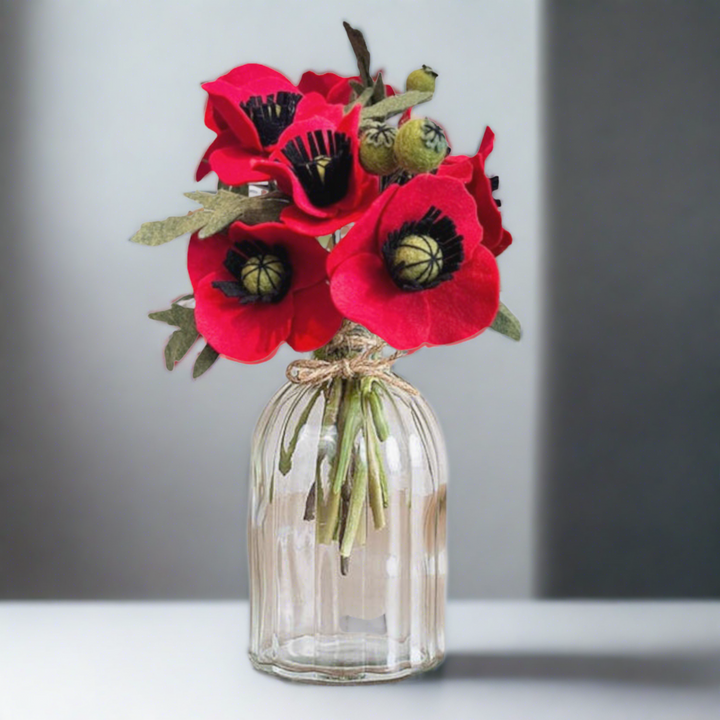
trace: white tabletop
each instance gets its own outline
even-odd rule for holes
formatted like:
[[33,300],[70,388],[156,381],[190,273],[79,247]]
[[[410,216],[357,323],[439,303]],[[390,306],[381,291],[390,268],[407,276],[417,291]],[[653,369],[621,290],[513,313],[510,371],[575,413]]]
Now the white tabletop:
[[294,684],[253,671],[246,657],[248,614],[246,602],[108,603],[0,603],[0,720],[325,720],[366,720],[444,718],[455,720],[486,718],[493,720],[635,719],[712,720],[720,719],[720,603],[451,602],[448,617],[448,657],[441,669],[422,677],[384,685],[331,687]]

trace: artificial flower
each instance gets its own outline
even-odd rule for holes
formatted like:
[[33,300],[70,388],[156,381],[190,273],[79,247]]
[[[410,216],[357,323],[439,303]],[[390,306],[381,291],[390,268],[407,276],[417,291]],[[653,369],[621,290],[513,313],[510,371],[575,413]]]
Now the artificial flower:
[[188,254],[188,270],[195,296],[195,320],[198,331],[217,352],[231,359],[246,363],[262,362],[272,356],[285,341],[296,351],[307,352],[326,344],[339,328],[342,318],[330,299],[325,266],[327,253],[314,238],[298,234],[277,223],[249,226],[236,221],[228,231],[202,240],[196,234],[191,238]]
[[[307,71],[302,76],[298,84],[298,89],[304,94],[315,92],[320,94],[330,103],[346,105],[350,102],[352,91],[351,81],[360,82],[360,76],[345,77],[329,72],[319,74],[312,71]],[[391,85],[385,85],[387,96],[394,96],[397,92]]]
[[499,275],[495,257],[482,243],[483,233],[473,199],[458,179],[422,174],[403,185],[391,185],[332,251],[328,259],[331,295],[338,309],[349,319],[361,324],[399,350],[410,350],[426,345],[452,344],[474,337],[492,323],[499,306]]
[[298,106],[296,120],[280,137],[276,147],[267,160],[257,159],[251,164],[254,169],[267,175],[277,183],[278,188],[292,198],[292,203],[282,211],[281,221],[301,233],[318,236],[330,233],[349,223],[359,219],[378,194],[378,180],[364,170],[360,164],[358,130],[361,109],[358,105],[345,115],[341,106],[327,103],[318,93],[309,93]]
[[494,198],[493,191],[498,189],[498,177],[489,178],[485,172],[485,162],[493,147],[495,133],[488,127],[485,132],[478,151],[474,157],[460,156],[448,156],[438,170],[438,176],[454,177],[461,180],[476,202],[478,218],[483,228],[483,243],[495,256],[499,256],[512,242],[512,235],[502,227],[502,218],[499,208],[500,202]]
[[255,158],[267,157],[274,147],[283,131],[293,123],[298,105],[303,96],[300,90],[280,73],[263,65],[247,64],[234,69],[216,80],[202,85],[208,94],[208,100],[205,117],[206,125],[217,133],[217,137],[207,150],[198,168],[196,176],[199,180],[212,170],[216,172],[221,181],[229,185],[234,185],[265,180],[266,176],[252,168],[251,161]]

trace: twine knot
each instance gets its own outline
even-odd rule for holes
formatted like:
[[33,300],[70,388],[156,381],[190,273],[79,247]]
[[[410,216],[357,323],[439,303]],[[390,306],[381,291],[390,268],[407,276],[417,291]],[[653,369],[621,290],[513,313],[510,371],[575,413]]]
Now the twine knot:
[[[381,379],[388,384],[403,390],[412,395],[418,395],[418,390],[392,372],[394,362],[405,355],[405,351],[396,351],[386,356],[379,356],[387,345],[360,326],[345,320],[339,331],[323,349],[323,357],[295,360],[287,366],[286,375],[290,383],[317,386],[335,378],[351,379],[361,377],[371,377]],[[353,352],[358,354],[347,355]]]

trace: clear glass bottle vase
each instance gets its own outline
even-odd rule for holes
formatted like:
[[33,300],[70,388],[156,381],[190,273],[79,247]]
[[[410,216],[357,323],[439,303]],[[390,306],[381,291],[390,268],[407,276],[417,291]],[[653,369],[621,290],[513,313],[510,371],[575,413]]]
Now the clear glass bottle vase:
[[421,396],[378,378],[366,378],[332,379],[319,386],[288,383],[271,400],[257,424],[252,447],[248,530],[251,604],[250,658],[255,668],[298,681],[339,683],[393,680],[433,668],[443,660],[446,583],[446,458],[442,434],[432,411]]

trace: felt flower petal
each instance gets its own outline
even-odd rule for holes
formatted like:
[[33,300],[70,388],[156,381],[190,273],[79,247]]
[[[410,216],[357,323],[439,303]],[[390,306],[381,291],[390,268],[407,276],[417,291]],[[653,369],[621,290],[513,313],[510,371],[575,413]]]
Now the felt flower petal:
[[472,338],[491,324],[499,308],[499,273],[494,256],[483,245],[478,245],[470,257],[466,259],[451,280],[425,292],[428,300],[428,310],[430,318],[427,342],[431,345],[453,344]]
[[453,220],[457,233],[462,236],[465,255],[469,254],[482,239],[482,228],[478,222],[476,205],[462,183],[454,178],[446,177],[438,177],[428,174],[423,174],[417,176],[409,182],[398,189],[391,204],[387,207],[380,220],[379,229],[379,239],[382,243],[392,231],[396,231],[408,220],[420,220],[432,205],[443,214]]
[[405,350],[417,348],[427,341],[429,314],[426,295],[422,292],[405,292],[397,287],[388,274],[383,261],[379,256],[363,253],[348,258],[337,267],[331,278],[330,286],[332,298],[337,308],[349,319],[363,325],[396,349]]
[[287,342],[295,350],[301,352],[308,352],[324,345],[332,338],[341,325],[343,318],[331,300],[329,285],[323,281],[294,293],[294,313],[291,330]]
[[248,63],[233,69],[219,78],[229,83],[237,86],[241,86],[247,83],[255,81],[262,78],[267,79],[273,79],[282,82],[289,83],[289,80],[280,72],[264,65],[255,63]]
[[327,263],[328,273],[332,274],[339,264],[351,256],[361,253],[378,253],[379,249],[377,231],[379,220],[386,206],[392,199],[399,186],[391,185],[381,194],[350,230],[347,234],[330,253]]
[[215,279],[224,279],[223,275],[207,275],[200,282],[195,291],[195,320],[198,331],[213,348],[230,359],[245,363],[257,363],[270,358],[287,338],[291,330],[293,311],[293,294],[289,293],[280,303],[266,303],[260,302],[243,305],[238,299],[225,296],[223,292],[212,285]]
[[466,184],[473,178],[473,165],[469,157],[460,155],[456,156],[450,155],[443,162],[437,170],[437,177],[452,177]]
[[493,131],[487,126],[484,135],[481,141],[478,153],[482,158],[484,162],[493,150],[495,136]]
[[249,117],[240,107],[240,103],[246,99],[244,91],[224,80],[220,79],[201,85],[208,94],[209,100],[215,110],[232,131],[243,146],[256,152],[260,152],[262,148],[257,130]]
[[320,93],[325,99],[331,89],[340,82],[348,79],[331,72],[327,72],[319,74],[312,71],[306,71],[302,76],[297,87],[303,94],[314,93]]
[[474,165],[474,173],[471,182],[467,185],[467,189],[475,200],[477,207],[477,216],[483,228],[483,244],[493,252],[500,243],[503,231],[501,213],[493,197],[490,181],[486,175],[480,158],[476,156],[470,160]]
[[232,246],[232,242],[226,233],[220,233],[204,239],[199,238],[198,233],[194,233],[191,237],[188,247],[188,256],[187,261],[188,273],[194,291],[202,279],[208,275],[215,274],[220,271],[228,252]]
[[354,222],[363,216],[364,208],[361,207],[351,212],[325,217],[314,217],[303,212],[294,206],[290,205],[281,212],[281,221],[298,233],[316,236],[316,237],[330,234],[350,223]]
[[209,156],[208,164],[222,182],[229,185],[239,185],[251,182],[261,182],[268,179],[268,174],[254,167],[254,163],[260,156],[253,151],[246,150],[239,144],[235,142],[228,145],[224,144],[211,152]]

